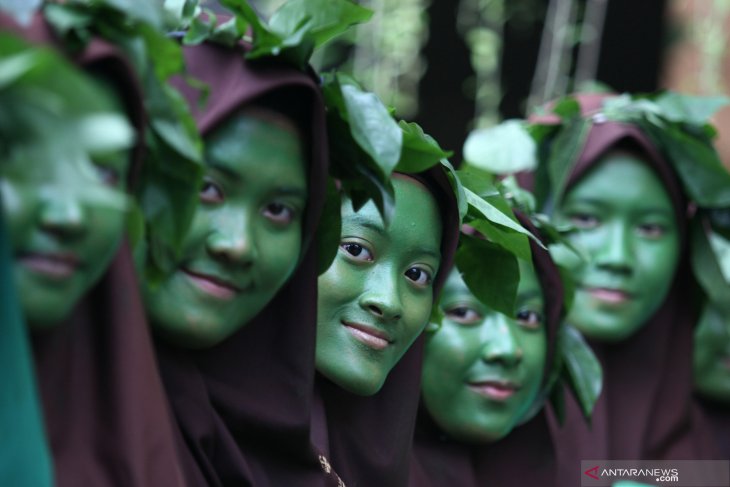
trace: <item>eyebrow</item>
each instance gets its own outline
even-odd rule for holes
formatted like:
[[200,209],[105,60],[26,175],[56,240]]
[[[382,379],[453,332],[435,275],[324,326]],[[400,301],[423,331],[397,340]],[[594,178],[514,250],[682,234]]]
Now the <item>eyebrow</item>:
[[[207,159],[207,166],[220,172],[239,183],[242,179],[239,174],[224,163],[213,159]],[[307,198],[307,192],[306,188],[295,186],[280,186],[275,188],[272,192],[278,196],[293,196],[303,198]]]
[[349,219],[349,223],[364,227],[369,229],[377,233],[382,236],[385,236],[386,232],[383,224],[372,220],[357,213],[353,213]]
[[524,300],[531,299],[536,297],[543,298],[543,294],[541,290],[533,290],[523,293],[518,293],[517,297]]

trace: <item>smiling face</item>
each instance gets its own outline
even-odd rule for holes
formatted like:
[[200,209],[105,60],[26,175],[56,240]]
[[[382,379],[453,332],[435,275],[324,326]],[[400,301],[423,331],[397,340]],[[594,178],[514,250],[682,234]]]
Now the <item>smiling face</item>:
[[295,270],[300,255],[302,235],[302,221],[307,195],[305,163],[301,142],[295,127],[283,115],[257,108],[244,111],[232,117],[206,138],[206,170],[200,193],[200,202],[191,227],[183,243],[183,257],[176,270],[159,285],[149,284],[145,286],[145,298],[156,332],[177,345],[189,348],[206,348],[216,344],[233,334],[254,317],[267,305]]
[[440,247],[442,228],[438,208],[432,195],[422,184],[411,178],[395,175],[394,182],[396,203],[394,216],[387,229],[374,203],[369,202],[355,213],[349,200],[344,201],[342,208],[342,235],[339,251],[332,265],[319,279],[318,317],[316,363],[319,372],[342,388],[359,395],[368,396],[378,392],[392,369],[427,325],[433,301],[432,283],[440,264]]
[[522,420],[537,398],[543,378],[546,356],[546,332],[543,320],[544,312],[544,299],[534,270],[526,263],[520,262],[520,280],[514,317],[509,317],[488,308],[471,293],[457,270],[452,271],[445,285],[439,305],[445,314],[441,328],[427,339],[422,377],[422,398],[430,415],[443,431],[456,440],[477,443],[489,443],[503,438]]
[[[102,154],[78,144],[79,126],[70,120],[65,129],[29,144],[14,148],[0,164],[0,192],[13,249],[15,265],[14,274],[26,320],[32,329],[39,330],[55,326],[68,316],[81,297],[96,283],[108,267],[122,240],[128,201],[125,189],[130,156],[128,150],[116,150]],[[84,115],[113,114],[120,120],[126,119],[120,102],[110,88],[99,83],[99,91],[88,99],[89,114]],[[119,127],[129,131],[129,126]]]
[[617,152],[609,154],[568,192],[555,215],[557,222],[569,222],[577,229],[567,237],[575,246],[583,250],[587,258],[587,262],[563,262],[571,271],[576,282],[576,296],[567,320],[589,337],[600,341],[615,342],[625,339],[635,333],[656,311],[664,300],[669,289],[677,266],[679,254],[679,237],[674,209],[667,191],[657,176],[647,164],[635,156]]

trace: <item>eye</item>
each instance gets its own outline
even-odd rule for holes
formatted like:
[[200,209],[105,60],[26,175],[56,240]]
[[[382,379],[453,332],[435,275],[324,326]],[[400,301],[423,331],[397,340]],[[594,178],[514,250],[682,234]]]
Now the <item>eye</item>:
[[468,325],[479,323],[483,317],[479,313],[479,312],[467,306],[456,306],[446,310],[445,315],[448,319],[457,323]]
[[99,165],[95,165],[98,174],[101,181],[106,185],[112,187],[118,186],[119,182],[119,173],[114,169],[108,166]]
[[599,220],[596,216],[586,213],[574,213],[569,216],[569,220],[576,228],[581,229],[591,229],[595,228],[600,224]]
[[199,196],[201,201],[207,203],[221,203],[224,199],[224,194],[222,189],[215,183],[209,180],[204,180],[202,184],[200,189]]
[[536,329],[540,327],[543,319],[541,314],[537,312],[530,310],[521,310],[516,313],[516,318],[519,324],[527,328]]
[[646,223],[638,226],[637,231],[640,236],[651,239],[656,239],[660,238],[665,235],[667,231],[666,227],[660,224]]
[[360,261],[373,262],[373,255],[367,248],[360,244],[352,242],[344,242],[340,244],[340,248],[350,256],[353,260]]
[[421,268],[415,267],[410,267],[404,274],[408,279],[412,281],[417,285],[421,287],[425,287],[431,284],[432,280],[430,273]]
[[264,207],[263,214],[266,218],[275,223],[283,225],[289,224],[293,221],[295,214],[294,209],[282,203],[270,203]]

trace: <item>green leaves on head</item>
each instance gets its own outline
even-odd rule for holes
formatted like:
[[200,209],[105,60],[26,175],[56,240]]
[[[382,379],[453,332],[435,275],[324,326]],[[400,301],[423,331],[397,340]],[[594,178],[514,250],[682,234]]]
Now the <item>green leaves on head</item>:
[[495,174],[509,174],[534,169],[537,163],[536,145],[533,139],[527,131],[523,121],[509,120],[491,128],[474,130],[468,136],[464,145],[464,158],[470,165]]
[[590,347],[579,332],[569,325],[565,324],[561,326],[558,342],[558,349],[562,355],[564,371],[561,379],[576,398],[585,418],[590,418],[594,407],[600,395],[603,382],[603,373],[601,365]]

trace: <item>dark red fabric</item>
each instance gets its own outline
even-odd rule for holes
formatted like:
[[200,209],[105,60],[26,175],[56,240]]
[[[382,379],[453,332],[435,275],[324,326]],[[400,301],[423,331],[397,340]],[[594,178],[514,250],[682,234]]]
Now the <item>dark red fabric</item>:
[[[594,410],[591,425],[586,424],[575,400],[568,394],[565,426],[561,427],[551,413],[550,424],[554,440],[558,446],[559,485],[580,485],[580,459],[714,459],[716,455],[708,440],[705,421],[692,402],[692,351],[693,329],[699,314],[699,288],[691,273],[687,248],[688,202],[676,175],[662,152],[634,125],[608,121],[599,116],[601,103],[610,95],[584,95],[576,97],[581,104],[583,116],[593,117],[593,125],[568,178],[568,189],[574,185],[611,149],[638,151],[664,184],[669,194],[676,212],[679,233],[682,237],[679,264],[666,300],[638,333],[619,344],[590,343],[604,369],[603,390]],[[546,119],[533,118],[533,122],[546,123]]]
[[[263,311],[224,342],[205,350],[191,351],[172,347],[157,339],[157,348],[164,382],[177,420],[187,475],[193,486],[322,486],[326,480],[310,442],[311,405],[313,396],[317,293],[317,253],[314,245],[304,246],[300,265],[292,277]],[[312,77],[276,61],[252,62],[244,60],[245,46],[229,48],[206,44],[184,49],[188,72],[209,85],[210,95],[203,109],[198,105],[199,93],[179,79],[174,82],[181,90],[191,106],[199,129],[204,136],[229,116],[264,97],[278,99],[291,113],[306,137],[309,149],[308,196],[303,235],[305,242],[311,242],[322,210],[327,171],[327,161],[324,107],[319,89]],[[298,114],[305,114],[306,120],[300,120]]]
[[[516,428],[505,438],[493,444],[485,445],[467,444],[453,439],[440,430],[425,408],[421,404],[417,425],[409,486],[415,487],[437,487],[457,485],[461,487],[482,487],[486,485],[537,485],[549,487],[555,485],[555,461],[554,450],[544,410],[539,411],[536,416]],[[564,290],[558,269],[547,251],[530,240],[533,262],[545,300],[545,321],[547,341],[547,351],[545,368],[546,376],[543,381],[543,392],[548,393],[547,375],[554,365],[559,326],[564,316]],[[534,234],[539,236],[539,232],[525,215],[516,212],[519,222]]]
[[[421,368],[423,349],[423,337],[419,337],[389,374],[382,389],[376,395],[364,397],[349,393],[320,375],[317,376],[317,407],[313,423],[315,442],[339,476],[348,487],[397,487],[407,485],[410,458],[419,397]],[[441,250],[442,257],[440,269],[434,281],[434,300],[438,296],[451,268],[458,239],[459,221],[456,199],[443,168],[438,165],[424,172],[409,175],[419,180],[433,193],[439,205],[443,227]]]
[[[76,307],[70,318],[52,330],[32,335],[36,367],[46,426],[53,454],[56,485],[74,487],[82,485],[127,487],[131,485],[152,487],[185,485],[176,453],[172,423],[156,365],[144,311],[128,246],[124,243],[106,274]],[[113,46],[99,39],[93,39],[84,51],[70,58],[93,76],[103,76],[115,86],[137,130],[138,140],[132,155],[131,177],[138,172],[142,159],[144,121],[142,96],[136,76],[125,57]],[[18,34],[30,42],[45,44],[64,51],[41,16],[36,16],[30,28],[23,29],[6,17],[0,18],[0,27]]]

